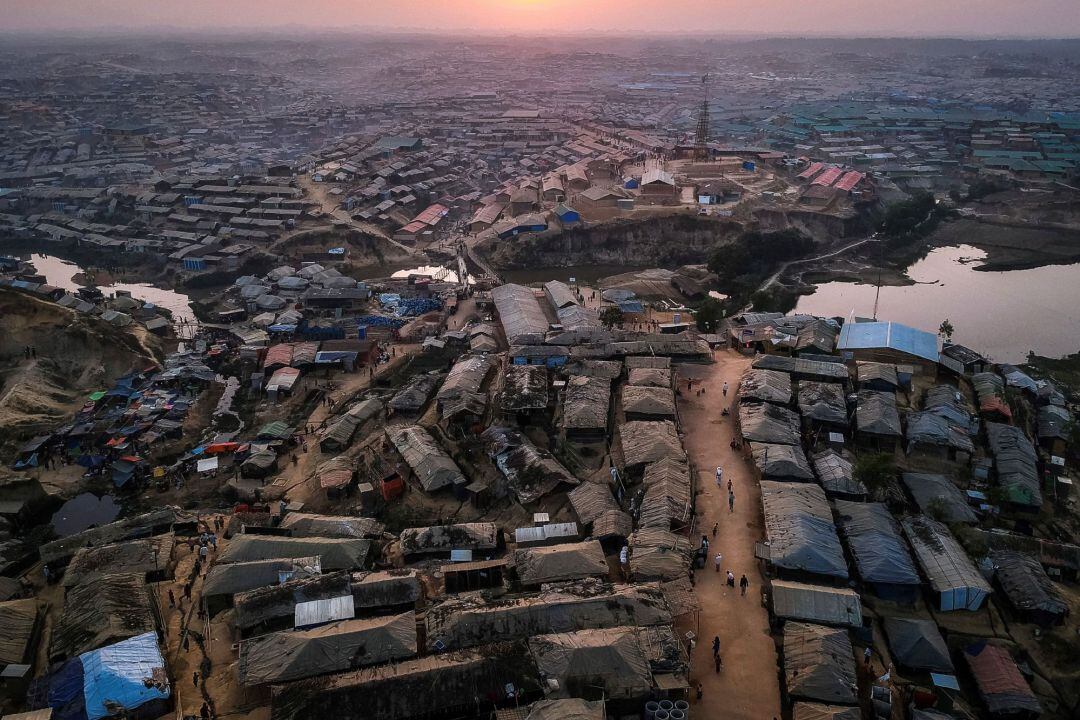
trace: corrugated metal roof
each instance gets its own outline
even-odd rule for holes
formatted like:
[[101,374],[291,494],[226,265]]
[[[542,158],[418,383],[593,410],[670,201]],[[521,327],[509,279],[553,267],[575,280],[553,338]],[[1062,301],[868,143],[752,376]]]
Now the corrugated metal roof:
[[297,603],[294,612],[294,626],[299,628],[312,626],[339,620],[351,619],[355,616],[354,601],[353,596],[350,594],[343,596]]
[[937,363],[939,356],[937,336],[932,333],[893,322],[876,322],[858,323],[848,322],[843,325],[837,346],[837,350],[876,349],[887,348],[910,354]]

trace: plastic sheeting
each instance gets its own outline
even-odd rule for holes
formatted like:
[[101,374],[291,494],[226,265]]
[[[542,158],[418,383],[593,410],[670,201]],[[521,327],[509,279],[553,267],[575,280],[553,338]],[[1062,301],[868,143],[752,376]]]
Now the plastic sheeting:
[[856,503],[838,500],[834,505],[840,518],[840,524],[863,582],[876,584],[917,586],[920,581],[914,563],[903,539],[898,525],[885,505],[881,503]]
[[154,700],[166,700],[171,692],[164,661],[159,649],[156,632],[148,632],[100,649],[85,653],[79,657],[83,668],[83,691],[87,720],[95,720],[117,714],[118,709],[131,710]]
[[884,625],[890,649],[897,662],[904,668],[951,674],[955,671],[946,644],[934,620],[893,617],[885,617]]
[[788,695],[793,698],[809,699],[829,703],[853,705],[857,703],[856,688],[856,671],[852,644],[846,630],[796,622],[787,622],[784,628],[783,641],[784,671]]
[[848,569],[833,521],[832,513],[823,491],[819,486],[805,483],[786,483],[763,481],[761,485],[769,558],[772,565],[781,568],[847,579]]

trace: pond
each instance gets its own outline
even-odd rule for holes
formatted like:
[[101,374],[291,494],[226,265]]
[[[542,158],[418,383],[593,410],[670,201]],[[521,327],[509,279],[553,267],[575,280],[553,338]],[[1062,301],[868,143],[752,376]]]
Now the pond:
[[99,496],[89,493],[81,493],[67,502],[56,511],[51,521],[54,530],[59,537],[66,537],[83,531],[93,526],[98,526],[112,522],[119,515],[121,508],[111,495]]
[[[106,296],[118,290],[130,292],[133,298],[152,303],[173,313],[174,318],[195,319],[189,296],[175,291],[157,287],[147,283],[116,283],[98,287]],[[85,269],[74,263],[51,255],[33,254],[29,258],[39,274],[45,277],[46,283],[73,292],[81,286],[72,279]]]
[[[942,321],[948,319],[955,329],[953,339],[999,362],[1024,362],[1030,349],[1043,356],[1059,357],[1080,351],[1080,264],[1046,266],[1032,269],[984,272],[976,269],[985,252],[970,246],[937,248],[907,269],[907,275],[917,284],[906,286],[882,286],[876,312],[879,319],[894,321],[936,333]],[[875,285],[847,282],[829,282],[819,285],[814,293],[800,298],[795,312],[834,317],[872,317],[876,290]]]

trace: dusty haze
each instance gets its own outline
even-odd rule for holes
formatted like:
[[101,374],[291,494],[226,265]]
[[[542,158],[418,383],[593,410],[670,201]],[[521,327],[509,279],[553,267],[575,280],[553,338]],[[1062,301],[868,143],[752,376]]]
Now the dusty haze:
[[177,28],[264,29],[300,25],[315,28],[415,29],[490,32],[695,32],[830,35],[1067,37],[1080,35],[1080,0],[756,0],[579,0],[312,0],[187,0],[178,3],[159,0],[4,0],[3,30],[16,31]]

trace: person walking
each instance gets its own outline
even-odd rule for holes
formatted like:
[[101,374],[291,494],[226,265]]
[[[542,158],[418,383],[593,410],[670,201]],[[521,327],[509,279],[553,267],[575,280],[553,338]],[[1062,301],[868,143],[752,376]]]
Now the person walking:
[[714,558],[715,571],[719,574],[720,570],[722,559],[722,555],[719,553],[717,553]]
[[739,583],[741,591],[741,595],[745,597],[749,584],[747,576],[743,574],[740,579]]
[[717,536],[719,527],[719,523],[715,522],[713,527],[712,534],[714,538]]
[[720,652],[720,640],[719,636],[715,636],[712,642],[713,655],[714,657],[719,656]]
[[728,393],[729,385],[729,384],[726,380],[723,384],[722,389],[723,396],[726,397]]
[[729,512],[733,512],[735,500],[735,496],[733,490],[729,489],[728,497],[729,507]]
[[716,481],[718,488],[722,488],[722,481],[723,471],[722,467],[718,466],[717,465],[715,474],[716,478]]
[[194,671],[192,676],[192,680],[193,684],[196,688],[198,687],[199,675],[198,671]]
[[176,608],[176,602],[173,590],[169,588],[168,592],[168,596],[169,604],[170,608]]
[[729,587],[734,588],[735,586],[735,580],[734,576],[733,571],[729,569],[726,573],[726,582]]
[[714,657],[714,661],[715,673],[719,674],[722,668],[722,660],[720,655],[716,654]]

